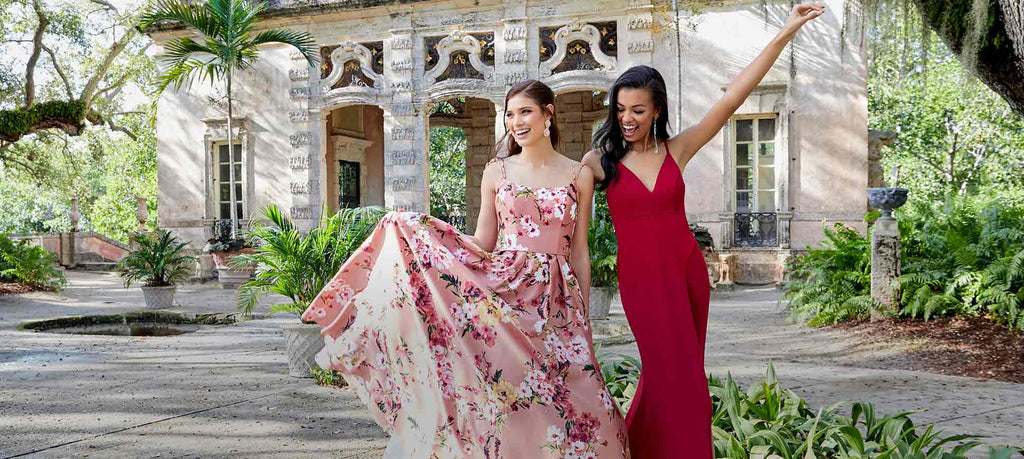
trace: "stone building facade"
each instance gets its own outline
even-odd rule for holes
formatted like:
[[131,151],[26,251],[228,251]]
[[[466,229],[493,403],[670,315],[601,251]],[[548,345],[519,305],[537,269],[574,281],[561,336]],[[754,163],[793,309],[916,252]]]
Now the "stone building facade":
[[[236,156],[228,159],[224,91],[220,88],[197,85],[188,91],[164,93],[158,106],[159,224],[198,244],[208,237],[213,220],[227,217],[229,186],[235,186],[244,218],[255,216],[263,205],[278,204],[302,227],[314,227],[322,209],[374,204],[420,211],[429,210],[429,127],[456,126],[467,134],[467,229],[475,224],[482,170],[503,133],[503,96],[512,84],[533,77],[554,88],[563,141],[558,150],[578,160],[588,149],[594,128],[607,116],[606,92],[619,73],[637,64],[657,67],[667,81],[673,129],[696,123],[738,73],[778,31],[789,12],[789,1],[725,0],[694,10],[684,3],[659,0],[535,1],[495,0],[388,1],[275,0],[259,26],[309,31],[316,39],[323,62],[313,69],[290,47],[265,47],[257,65],[235,77]],[[726,127],[696,157],[685,171],[689,219],[710,229],[718,249],[737,253],[741,281],[778,280],[781,263],[792,251],[820,241],[822,221],[839,221],[863,228],[868,173],[866,71],[862,17],[850,0],[825,0],[829,13],[801,31],[762,83]],[[187,32],[166,25],[149,31],[158,46]],[[452,113],[431,109],[444,100],[456,109]],[[230,185],[227,168],[234,166],[238,180]]]

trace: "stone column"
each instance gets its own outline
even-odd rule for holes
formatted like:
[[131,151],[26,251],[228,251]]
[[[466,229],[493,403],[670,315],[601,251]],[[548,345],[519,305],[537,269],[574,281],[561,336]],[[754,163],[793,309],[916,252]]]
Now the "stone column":
[[894,280],[900,276],[901,267],[900,260],[900,236],[897,219],[891,217],[878,219],[873,226],[871,246],[871,298],[885,309],[881,311],[872,307],[871,316],[872,321],[885,318],[887,314],[895,314],[899,310],[898,291],[892,284]]
[[385,63],[384,76],[394,90],[391,106],[384,107],[384,181],[385,207],[420,212],[429,212],[429,188],[428,135],[426,115],[423,107],[413,103],[414,76],[422,79],[423,70],[422,43],[414,40],[410,28],[392,29],[392,36],[385,44],[385,56],[389,56]]

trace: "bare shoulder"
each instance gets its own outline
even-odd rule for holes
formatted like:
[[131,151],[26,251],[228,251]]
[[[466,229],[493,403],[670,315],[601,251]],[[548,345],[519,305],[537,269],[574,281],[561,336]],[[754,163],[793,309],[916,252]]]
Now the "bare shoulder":
[[501,158],[492,158],[486,165],[481,177],[482,185],[493,185],[501,175]]
[[584,155],[582,159],[582,163],[587,166],[595,180],[603,180],[604,176],[604,171],[601,162],[601,153],[597,150],[591,150]]

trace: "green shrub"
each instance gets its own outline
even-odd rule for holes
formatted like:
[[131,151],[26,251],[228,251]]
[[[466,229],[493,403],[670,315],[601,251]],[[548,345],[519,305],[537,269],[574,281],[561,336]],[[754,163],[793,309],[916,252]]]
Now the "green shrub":
[[810,248],[807,253],[793,258],[789,266],[789,279],[783,286],[784,298],[790,300],[787,308],[792,316],[813,326],[830,324],[867,317],[872,306],[870,295],[870,241],[856,230],[837,222],[832,229],[824,227],[825,240],[821,247]]
[[66,285],[66,279],[62,271],[53,266],[55,260],[54,256],[41,247],[29,245],[28,241],[14,241],[6,235],[0,234],[0,281],[22,283],[36,288],[60,290]]
[[[728,375],[724,381],[712,376],[708,377],[712,411],[712,428],[715,456],[742,459],[777,457],[788,459],[825,457],[854,458],[931,458],[942,459],[965,458],[968,451],[983,445],[971,435],[942,436],[934,425],[917,427],[910,418],[911,412],[902,412],[883,417],[877,416],[873,404],[843,402],[814,411],[795,393],[780,386],[773,366],[769,365],[765,378],[753,384],[745,391]],[[607,387],[624,416],[634,394],[640,371],[640,362],[631,357],[618,354],[599,354],[598,358]],[[989,457],[1009,457],[1024,451],[1015,447],[989,447]],[[849,416],[839,413],[848,407]]]
[[186,280],[193,275],[195,267],[195,258],[182,254],[188,242],[181,242],[168,231],[162,230],[154,235],[136,233],[132,238],[137,246],[117,264],[117,269],[124,280],[126,289],[134,282],[141,282],[147,287],[170,286]]
[[336,214],[324,213],[318,225],[307,234],[300,232],[289,218],[283,215],[275,204],[263,209],[262,214],[269,221],[269,225],[257,220],[251,221],[248,235],[256,249],[255,253],[235,256],[234,264],[241,266],[256,266],[255,277],[240,287],[237,306],[246,316],[250,316],[259,298],[268,293],[276,293],[289,298],[292,302],[274,305],[272,311],[281,311],[301,315],[308,305],[339,270],[342,265],[373,231],[387,211],[382,207],[367,207],[343,209]]

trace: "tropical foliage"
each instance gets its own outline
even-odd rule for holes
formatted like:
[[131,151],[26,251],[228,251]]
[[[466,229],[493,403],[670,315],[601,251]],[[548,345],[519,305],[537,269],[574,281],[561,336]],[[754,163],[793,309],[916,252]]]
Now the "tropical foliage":
[[430,148],[429,153],[430,173],[429,178],[430,214],[455,225],[461,230],[465,230],[463,223],[467,213],[466,159],[467,143],[464,130],[452,127],[431,127],[430,132]]
[[118,263],[117,269],[123,279],[127,289],[133,282],[141,282],[144,286],[151,287],[170,286],[189,279],[195,271],[196,258],[184,254],[188,243],[180,241],[168,231],[162,230],[155,234],[137,233],[133,236],[133,242],[136,247]]
[[62,271],[54,267],[54,256],[41,247],[29,245],[29,242],[24,240],[18,241],[12,240],[7,234],[0,234],[0,282],[14,282],[28,285],[35,288],[59,290],[67,283]]
[[[928,318],[949,315],[985,316],[1024,331],[1024,210],[999,203],[965,199],[952,199],[938,204],[914,203],[900,213],[902,276],[895,282],[900,292],[900,314],[910,317]],[[795,317],[812,325],[822,325],[867,317],[873,305],[870,296],[870,240],[847,226],[837,223],[833,229],[825,228],[825,243],[792,260],[791,278],[783,287],[790,302],[788,308]]]
[[256,219],[251,222],[248,237],[256,248],[255,253],[235,256],[234,263],[240,266],[257,266],[254,278],[240,287],[237,306],[246,316],[251,316],[257,301],[268,293],[274,293],[288,297],[289,302],[274,305],[272,311],[282,311],[300,315],[321,290],[340,269],[342,265],[372,232],[385,213],[385,209],[378,207],[367,207],[343,209],[336,214],[324,212],[317,226],[304,235],[294,224],[275,204],[262,209],[262,215],[266,222]]
[[[707,377],[712,405],[712,428],[715,456],[744,459],[777,457],[786,459],[827,457],[850,458],[931,458],[942,459],[965,458],[969,451],[984,445],[971,435],[943,435],[934,425],[916,426],[910,417],[911,412],[901,412],[886,416],[878,415],[873,404],[861,402],[843,402],[815,411],[793,391],[783,388],[779,382],[773,366],[769,365],[765,378],[754,383],[745,392],[728,374],[724,381],[713,376]],[[634,395],[641,363],[628,355],[599,353],[598,357],[606,384],[616,404],[625,416]],[[1024,451],[1014,447],[989,447],[989,457],[1007,458]]]

